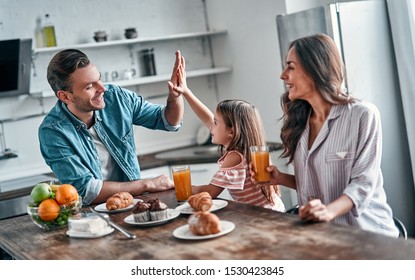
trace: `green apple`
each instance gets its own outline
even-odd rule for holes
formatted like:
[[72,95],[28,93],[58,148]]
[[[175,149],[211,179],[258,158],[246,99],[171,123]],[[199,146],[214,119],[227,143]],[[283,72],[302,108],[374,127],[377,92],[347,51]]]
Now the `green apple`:
[[31,197],[34,203],[39,203],[44,200],[50,198],[52,194],[52,190],[49,184],[45,183],[40,183],[33,187],[33,188],[31,192]]

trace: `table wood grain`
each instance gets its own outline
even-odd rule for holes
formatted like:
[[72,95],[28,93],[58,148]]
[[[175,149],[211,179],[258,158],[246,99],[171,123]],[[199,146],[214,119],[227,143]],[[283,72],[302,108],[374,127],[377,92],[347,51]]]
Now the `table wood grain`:
[[[186,259],[195,260],[259,260],[282,259],[288,260],[297,259],[305,260],[310,259],[328,260],[335,259],[351,260],[360,259],[415,259],[415,239],[406,240],[393,238],[348,227],[325,223],[304,223],[295,215],[276,212],[261,208],[230,201],[226,207],[215,212],[220,219],[233,222],[236,227],[232,232],[214,239],[200,240],[183,240],[175,238],[172,233],[177,228],[186,224],[189,215],[181,215],[168,223],[149,227],[142,227],[125,223],[124,218],[132,213],[129,211],[110,215],[110,219],[137,235],[136,239],[128,239],[121,233],[116,231],[104,237],[93,239],[72,238],[66,235],[67,228],[50,231],[45,231],[36,226],[27,215],[0,221],[0,247],[16,259],[29,259],[52,260],[58,259],[81,260],[131,260],[135,259],[174,260]],[[171,208],[177,207],[173,190],[140,197],[145,200],[157,196]]]

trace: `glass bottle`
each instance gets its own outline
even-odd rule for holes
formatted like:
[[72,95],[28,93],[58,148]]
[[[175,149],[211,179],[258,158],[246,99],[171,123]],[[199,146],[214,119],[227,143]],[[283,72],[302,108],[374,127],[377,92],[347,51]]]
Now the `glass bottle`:
[[43,30],[42,25],[41,19],[39,16],[36,20],[35,35],[36,48],[44,48],[45,46],[45,39]]
[[56,41],[55,30],[50,18],[49,14],[47,14],[45,15],[45,19],[44,28],[43,28],[46,44],[47,47],[53,47],[57,45]]
[[141,63],[140,61],[141,69],[141,75],[144,76],[149,76],[156,75],[156,71],[154,55],[154,48],[146,48],[148,49],[144,49],[139,52],[139,56],[141,57]]

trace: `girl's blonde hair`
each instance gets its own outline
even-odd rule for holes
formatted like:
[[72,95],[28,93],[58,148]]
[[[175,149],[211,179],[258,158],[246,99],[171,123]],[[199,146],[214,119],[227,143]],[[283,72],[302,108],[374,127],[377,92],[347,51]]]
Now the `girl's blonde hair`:
[[[236,150],[242,153],[246,158],[249,163],[250,161],[250,146],[256,146],[265,145],[265,135],[261,119],[258,111],[253,105],[243,100],[231,99],[233,100],[225,100],[220,102],[217,106],[216,111],[223,119],[226,126],[233,129],[234,133],[234,137],[227,148],[228,151],[232,150]],[[223,147],[221,147],[223,152]]]

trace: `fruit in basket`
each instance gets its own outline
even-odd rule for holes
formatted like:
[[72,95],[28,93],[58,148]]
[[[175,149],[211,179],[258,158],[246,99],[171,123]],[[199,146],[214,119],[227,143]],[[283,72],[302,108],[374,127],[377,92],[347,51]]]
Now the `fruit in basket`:
[[[28,204],[27,211],[31,219],[35,224],[43,229],[48,230],[56,229],[68,225],[68,218],[81,212],[82,205],[82,197],[78,195],[78,193],[75,187],[69,184],[57,185],[50,185],[46,183],[40,183],[32,189],[33,196],[32,197],[33,201]],[[43,196],[37,193],[48,193]],[[41,188],[37,186],[41,184]],[[46,199],[40,200],[45,197]]]
[[77,190],[73,185],[69,184],[62,184],[56,189],[55,196],[56,201],[61,205],[66,205],[71,203],[77,200],[78,198],[78,194]]
[[55,220],[59,215],[60,213],[60,207],[58,203],[57,203],[55,199],[49,198],[50,199],[46,199],[41,202],[38,208],[38,212],[39,216],[42,220],[47,222]]
[[49,184],[45,183],[39,183],[35,186],[34,186],[31,192],[31,197],[34,203],[39,203],[46,199],[50,198],[52,195],[52,190]]

